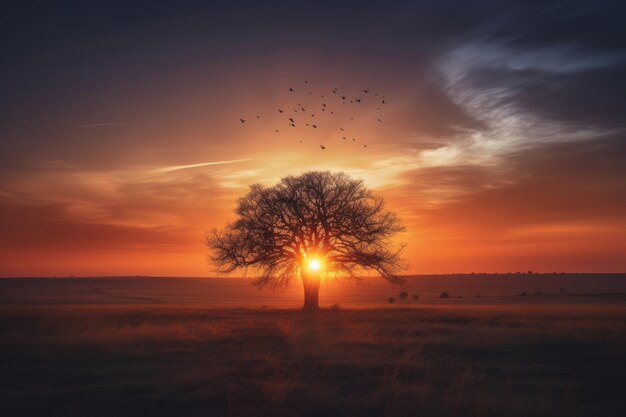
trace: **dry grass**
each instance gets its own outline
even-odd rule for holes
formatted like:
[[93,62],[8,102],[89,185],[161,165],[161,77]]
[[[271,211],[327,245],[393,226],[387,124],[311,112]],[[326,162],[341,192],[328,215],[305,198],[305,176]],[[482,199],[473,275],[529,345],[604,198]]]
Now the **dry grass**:
[[360,310],[328,310],[312,317],[290,310],[214,310],[197,307],[135,306],[127,305],[91,307],[4,307],[0,309],[1,397],[3,415],[98,416],[152,415],[211,416],[552,416],[594,416],[625,415],[621,384],[626,365],[626,316],[622,308],[583,308],[554,310],[490,307]]

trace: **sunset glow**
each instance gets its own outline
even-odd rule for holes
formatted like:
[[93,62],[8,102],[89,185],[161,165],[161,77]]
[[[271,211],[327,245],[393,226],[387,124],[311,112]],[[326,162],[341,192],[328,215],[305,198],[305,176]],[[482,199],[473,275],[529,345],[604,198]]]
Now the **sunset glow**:
[[[251,5],[254,25],[233,8],[197,11],[204,23],[196,27],[185,11],[123,26],[130,41],[122,41],[114,23],[83,35],[81,19],[66,14],[41,20],[37,39],[22,36],[23,26],[15,26],[15,38],[26,43],[17,58],[6,57],[4,98],[11,105],[0,128],[2,162],[0,184],[0,275],[212,275],[201,240],[207,231],[232,221],[235,204],[253,182],[272,186],[282,177],[312,170],[340,171],[363,180],[404,221],[409,273],[505,272],[530,269],[544,271],[626,271],[626,151],[623,130],[624,97],[615,86],[622,85],[624,53],[579,39],[581,31],[562,29],[568,35],[549,37],[540,22],[514,19],[516,8],[454,6],[455,16],[467,16],[467,24],[453,24],[447,17],[449,9],[434,5],[424,8],[405,4],[397,9],[368,11],[357,20],[349,11],[294,13],[295,19]],[[323,29],[297,24],[304,15],[331,18]],[[569,29],[567,18],[550,9],[549,18]],[[525,37],[534,30],[547,35],[541,42]],[[39,50],[64,51],[47,55],[41,64]]]
[[317,259],[313,259],[309,260],[309,268],[313,271],[319,271],[322,267],[321,261]]

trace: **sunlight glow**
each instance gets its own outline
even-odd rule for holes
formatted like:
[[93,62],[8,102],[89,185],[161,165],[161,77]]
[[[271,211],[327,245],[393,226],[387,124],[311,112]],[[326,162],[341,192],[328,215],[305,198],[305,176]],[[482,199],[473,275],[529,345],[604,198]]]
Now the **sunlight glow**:
[[321,268],[321,262],[317,259],[311,259],[309,262],[309,268],[314,271],[319,271]]

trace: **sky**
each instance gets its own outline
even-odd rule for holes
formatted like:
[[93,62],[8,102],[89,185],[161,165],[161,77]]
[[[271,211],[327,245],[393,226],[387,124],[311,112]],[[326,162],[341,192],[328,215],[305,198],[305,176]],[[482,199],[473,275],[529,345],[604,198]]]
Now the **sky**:
[[[407,230],[398,239],[407,243],[406,257],[412,273],[540,271],[626,272],[626,81],[626,4],[621,1],[436,1],[231,2],[15,2],[2,10],[0,85],[0,276],[134,275],[213,276],[202,241],[206,232],[232,221],[236,202],[253,182],[272,185],[282,177],[314,169],[343,171],[366,182],[402,218]],[[331,90],[340,87],[347,98],[345,104]],[[295,118],[297,127],[288,126],[287,114]]]

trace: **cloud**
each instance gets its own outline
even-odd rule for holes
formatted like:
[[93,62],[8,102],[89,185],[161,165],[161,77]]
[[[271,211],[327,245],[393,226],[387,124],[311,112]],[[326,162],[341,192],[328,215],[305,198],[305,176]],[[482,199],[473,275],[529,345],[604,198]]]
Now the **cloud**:
[[109,127],[116,127],[129,125],[131,123],[125,122],[102,122],[104,123],[100,123],[82,124],[78,126],[81,128],[90,128]]
[[218,165],[237,163],[250,161],[254,160],[249,158],[247,159],[243,159],[220,161],[216,161],[201,163],[185,165],[171,166],[155,169],[154,172],[165,173],[186,169]]

